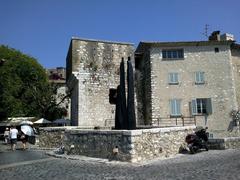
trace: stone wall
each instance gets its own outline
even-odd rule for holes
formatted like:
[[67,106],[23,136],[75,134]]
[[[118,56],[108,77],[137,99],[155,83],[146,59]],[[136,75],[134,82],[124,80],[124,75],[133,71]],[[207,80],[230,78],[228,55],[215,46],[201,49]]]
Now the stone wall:
[[61,146],[65,135],[65,130],[68,128],[66,127],[48,127],[44,128],[39,128],[40,134],[38,137],[38,146],[41,148],[56,148]]
[[152,98],[158,98],[156,97],[152,97],[151,82],[151,70],[150,57],[149,52],[147,52],[142,56],[135,56],[135,76],[136,84],[135,82],[136,90],[137,104],[138,124],[141,125],[150,125],[152,122]]
[[192,133],[192,129],[196,127],[188,126],[190,127],[179,127],[163,128],[159,128],[140,130],[136,131],[132,136],[132,142],[131,146],[132,148],[130,152],[129,153],[131,154],[133,163],[134,162],[151,159],[158,158],[165,158],[174,155],[178,154],[181,148],[185,146],[185,138],[187,134]]
[[229,138],[217,139],[210,139],[209,142],[209,148],[212,149],[217,149],[221,150],[228,149],[239,149],[240,147],[240,137],[227,137]]
[[233,67],[234,78],[236,95],[238,104],[239,107],[240,105],[240,53],[239,49],[237,49],[233,48],[231,51],[231,55]]
[[240,137],[230,137],[228,138],[224,138],[225,144],[225,149],[235,149],[240,148]]
[[[188,133],[191,133],[195,126],[190,126],[186,127],[160,128],[137,130],[94,130],[73,128],[42,128],[39,140],[39,147],[59,147],[60,144],[64,144],[67,154],[72,154],[83,155],[93,157],[113,159],[123,161],[135,162],[139,162],[144,160],[148,160],[156,158],[163,158],[168,157],[174,155],[178,153],[180,148],[185,145],[185,138]],[[116,149],[117,148],[118,153],[113,153]]]
[[71,42],[67,59],[67,84],[69,89],[73,92],[71,97],[72,101],[71,119],[74,123],[74,125],[85,126],[104,126],[106,121],[115,117],[115,105],[109,103],[109,89],[116,89],[119,84],[119,68],[122,57],[124,58],[125,66],[129,56],[133,61],[134,55],[134,48],[132,44],[126,43],[111,42],[105,41],[92,40],[73,38]]

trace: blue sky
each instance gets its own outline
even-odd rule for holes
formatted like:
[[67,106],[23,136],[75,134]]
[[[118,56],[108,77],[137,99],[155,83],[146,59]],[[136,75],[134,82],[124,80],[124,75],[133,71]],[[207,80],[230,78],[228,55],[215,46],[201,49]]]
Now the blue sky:
[[230,33],[234,35],[237,42],[239,43],[240,37],[240,0],[0,0],[0,44],[7,45],[23,52],[36,58],[41,65],[46,68],[65,66],[65,60],[71,38],[73,36],[85,38],[127,42],[134,43],[136,47],[139,41],[183,41],[206,40],[206,37],[203,35],[205,24],[209,24],[209,33],[215,30],[219,30],[223,33]]

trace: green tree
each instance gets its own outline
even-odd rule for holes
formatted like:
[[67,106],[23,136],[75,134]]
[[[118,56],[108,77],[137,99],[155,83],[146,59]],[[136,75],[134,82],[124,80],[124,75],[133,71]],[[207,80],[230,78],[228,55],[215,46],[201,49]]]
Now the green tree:
[[38,64],[37,60],[14,49],[2,45],[0,48],[0,120],[3,120],[8,117],[28,116],[43,117],[50,119],[60,118],[64,113],[62,108],[60,108],[56,102],[56,99],[54,95],[54,89],[48,81],[46,73],[43,67],[39,64]]

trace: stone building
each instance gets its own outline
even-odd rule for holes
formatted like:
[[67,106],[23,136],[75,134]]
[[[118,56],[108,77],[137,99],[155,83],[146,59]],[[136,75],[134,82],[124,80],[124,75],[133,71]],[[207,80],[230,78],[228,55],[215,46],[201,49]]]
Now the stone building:
[[84,126],[106,126],[113,123],[113,120],[115,116],[115,105],[109,103],[109,94],[115,91],[116,88],[119,83],[119,67],[122,57],[126,62],[129,56],[133,61],[134,57],[134,49],[133,44],[127,43],[105,41],[86,39],[82,39],[73,37],[71,40],[66,60],[67,68],[67,83],[68,89],[71,93],[71,120],[73,125]]
[[46,69],[47,74],[49,78],[49,80],[66,80],[66,68],[62,67],[55,67],[57,68]]
[[66,78],[66,68],[62,67],[55,67],[57,68],[46,69],[46,71],[48,78],[49,82],[53,84],[56,88],[56,97],[57,103],[60,103],[60,107],[62,107],[66,109],[67,111],[67,113],[65,117],[63,118],[70,119],[70,114],[71,110],[70,105],[70,98],[68,97],[63,100],[64,97],[67,96]]
[[112,125],[115,115],[115,106],[109,102],[109,94],[113,93],[119,83],[119,65],[122,58],[126,61],[128,57],[135,58],[133,64],[135,68],[135,73],[137,121],[137,125],[147,125],[164,127],[169,126],[183,126],[196,124],[198,126],[208,126],[210,135],[215,137],[228,135],[237,126],[230,115],[230,111],[238,109],[240,101],[240,45],[235,43],[232,35],[226,34],[220,36],[220,32],[213,32],[208,41],[174,42],[140,42],[134,54],[134,49],[133,44],[86,39],[72,38],[68,52],[67,59],[67,83],[68,89],[71,93],[71,119],[73,125],[86,126],[105,126]]
[[135,62],[137,98],[138,119],[139,123],[163,126],[175,126],[182,125],[191,121],[197,125],[206,126],[209,128],[210,135],[215,137],[225,135],[235,128],[230,115],[230,111],[238,109],[240,101],[240,45],[234,43],[232,36],[226,35],[220,36],[219,32],[214,32],[208,41],[176,42],[140,42],[135,52]]

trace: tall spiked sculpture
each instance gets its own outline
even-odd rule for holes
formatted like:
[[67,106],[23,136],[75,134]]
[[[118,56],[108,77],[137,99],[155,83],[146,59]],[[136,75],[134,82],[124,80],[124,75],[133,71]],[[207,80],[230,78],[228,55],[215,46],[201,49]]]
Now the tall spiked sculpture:
[[124,64],[124,60],[122,57],[122,60],[120,64],[120,84],[117,88],[117,98],[116,105],[115,122],[115,129],[125,129],[126,125],[127,116],[126,101],[125,81],[125,75]]
[[127,66],[128,64],[127,75],[128,92],[127,105],[127,120],[128,124],[127,129],[132,130],[132,129],[136,129],[136,122],[135,111],[134,94],[134,79],[133,68],[132,66],[130,57],[128,57]]
[[134,102],[134,86],[133,69],[130,58],[129,56],[127,64],[128,66],[127,74],[128,94],[127,104],[126,105],[126,100],[125,81],[124,60],[123,57],[120,66],[120,84],[117,88],[117,97],[116,104],[115,123],[115,129],[130,129],[128,130],[136,129],[135,107]]

